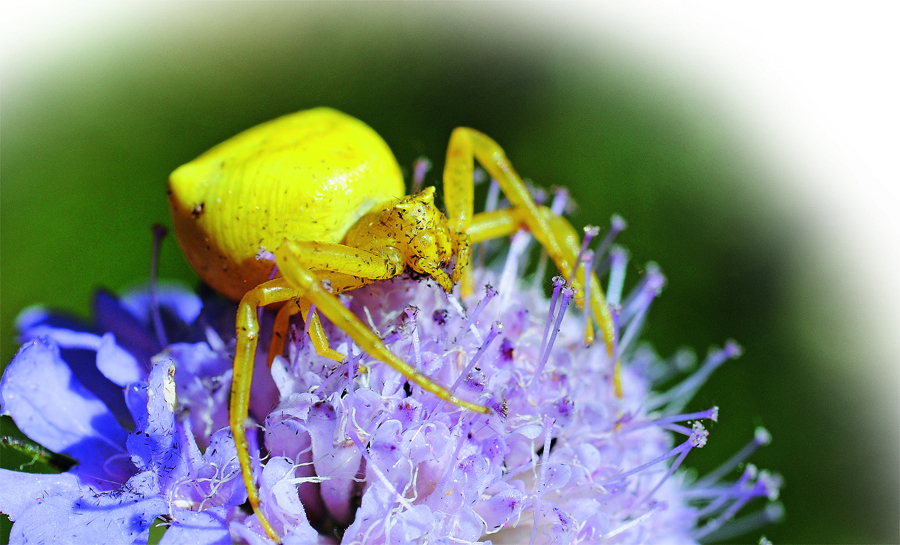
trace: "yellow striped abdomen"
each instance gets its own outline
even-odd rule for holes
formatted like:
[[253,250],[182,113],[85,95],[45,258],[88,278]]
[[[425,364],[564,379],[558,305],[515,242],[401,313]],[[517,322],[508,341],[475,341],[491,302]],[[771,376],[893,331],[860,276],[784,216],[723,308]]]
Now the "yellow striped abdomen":
[[235,300],[270,277],[273,263],[255,259],[261,246],[273,252],[285,239],[327,242],[340,242],[353,224],[374,206],[404,196],[405,190],[399,166],[384,140],[363,122],[332,109],[318,108],[287,115],[244,131],[175,170],[169,180],[169,200],[177,239],[187,259],[203,280],[218,291]]

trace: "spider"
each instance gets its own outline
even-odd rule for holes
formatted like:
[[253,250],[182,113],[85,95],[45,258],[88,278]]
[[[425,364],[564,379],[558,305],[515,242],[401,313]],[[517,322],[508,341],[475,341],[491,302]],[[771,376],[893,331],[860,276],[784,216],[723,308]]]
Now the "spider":
[[[572,275],[580,248],[580,238],[567,220],[536,204],[497,143],[475,129],[457,128],[451,134],[443,177],[446,216],[434,205],[434,186],[406,197],[401,170],[387,145],[375,131],[355,118],[329,108],[317,108],[286,115],[244,131],[175,170],[169,178],[168,197],[177,239],[188,261],[206,283],[239,303],[236,321],[237,338],[230,405],[230,423],[250,504],[268,535],[278,543],[281,538],[264,515],[252,473],[246,432],[252,372],[259,333],[258,308],[281,305],[276,315],[268,357],[268,365],[283,350],[291,316],[300,313],[309,327],[311,342],[319,354],[341,362],[344,356],[328,346],[318,315],[322,314],[371,356],[393,367],[409,381],[442,399],[469,410],[485,413],[490,409],[458,398],[391,352],[374,332],[344,306],[335,295],[412,271],[428,276],[449,293],[457,283],[464,295],[473,291],[469,264],[472,243],[507,236],[526,226],[566,277],[572,277],[578,304],[584,306],[584,269]],[[497,181],[512,207],[474,215],[474,158]],[[611,356],[613,352],[614,325],[597,277],[590,280],[589,306]],[[274,249],[275,262],[257,257],[261,248]],[[593,341],[593,326],[588,326],[586,341]],[[614,379],[618,392],[618,367]]]

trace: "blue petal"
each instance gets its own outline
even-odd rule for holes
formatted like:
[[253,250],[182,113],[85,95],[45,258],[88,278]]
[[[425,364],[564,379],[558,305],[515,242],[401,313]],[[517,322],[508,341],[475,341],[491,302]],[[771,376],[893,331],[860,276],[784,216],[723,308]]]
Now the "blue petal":
[[43,496],[78,491],[78,478],[69,473],[57,474],[38,474],[18,472],[0,468],[0,512],[7,514],[13,522],[18,519],[23,512],[40,502]]
[[158,515],[166,511],[165,501],[160,497],[144,498],[134,495],[115,492],[80,497],[68,494],[54,495],[39,500],[38,504],[27,510],[15,521],[10,534],[10,545],[59,544],[130,544],[147,543],[150,525]]
[[73,375],[67,364],[61,359],[58,345],[47,339],[36,339],[22,347],[6,370],[0,382],[0,412],[10,415],[22,431],[32,439],[52,450],[70,455],[80,462],[72,471],[87,482],[105,489],[128,478],[128,468],[112,462],[125,452],[124,446],[127,434],[104,403],[82,385]]
[[[36,338],[47,337],[56,343],[61,349],[61,357],[81,383],[107,405],[121,422],[130,422],[130,416],[124,404],[121,387],[126,383],[114,377],[123,372],[145,376],[148,367],[139,363],[130,352],[123,350],[122,345],[116,342],[118,338],[109,333],[101,337],[85,325],[63,316],[51,314],[41,307],[30,307],[19,314],[16,320],[16,328],[19,332],[19,340],[24,344]],[[104,367],[116,371],[112,379],[100,371]]]
[[[161,309],[166,309],[173,312],[184,324],[191,324],[199,315],[203,306],[199,297],[191,290],[177,283],[161,282],[157,288],[157,301]],[[151,302],[149,288],[142,287],[123,294],[120,300],[121,305],[134,316],[146,324],[150,324]]]
[[177,510],[172,525],[168,528],[160,541],[158,545],[231,545],[231,540],[225,508],[215,508],[200,512],[185,510]]

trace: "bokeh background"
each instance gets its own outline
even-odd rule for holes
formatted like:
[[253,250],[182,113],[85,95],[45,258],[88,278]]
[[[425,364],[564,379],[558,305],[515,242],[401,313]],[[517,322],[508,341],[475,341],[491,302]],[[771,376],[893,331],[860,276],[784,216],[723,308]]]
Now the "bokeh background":
[[[0,196],[0,275],[2,291],[1,351],[4,364],[15,354],[13,319],[26,305],[42,303],[86,317],[95,288],[120,290],[147,280],[153,223],[170,223],[163,192],[168,172],[240,130],[282,114],[318,105],[331,105],[364,120],[384,136],[404,167],[423,154],[437,165],[428,181],[436,184],[450,130],[459,124],[479,128],[501,143],[521,174],[542,186],[567,185],[580,205],[572,221],[606,226],[613,212],[625,216],[630,226],[618,240],[631,251],[631,280],[649,260],[660,263],[670,282],[652,311],[645,335],[664,356],[686,346],[703,355],[732,337],[745,347],[745,355],[716,373],[694,402],[697,407],[719,406],[722,414],[706,448],[687,458],[699,471],[712,468],[743,446],[761,424],[775,437],[752,461],[784,475],[785,520],[734,542],[756,542],[762,533],[777,543],[900,543],[898,489],[898,363],[896,186],[864,159],[858,172],[837,169],[828,144],[815,151],[827,124],[784,131],[791,106],[757,84],[779,76],[714,36],[739,28],[763,47],[781,47],[790,22],[802,20],[809,30],[845,41],[845,25],[869,21],[879,28],[878,14],[788,17],[784,23],[762,24],[785,15],[785,8],[750,7],[745,13],[717,13],[710,3],[692,3],[693,16],[667,11],[643,14],[622,4],[600,7],[535,4],[353,3],[139,3],[127,5],[57,4],[49,10],[5,8],[0,111],[2,192]],[[197,284],[171,237],[162,248],[160,276]],[[791,74],[822,62],[819,68],[856,66],[871,60],[833,57],[827,52],[798,57]],[[858,108],[889,90],[849,86],[845,106],[852,121]],[[791,58],[797,49],[773,50],[766,59]],[[867,143],[897,152],[887,143],[861,133]],[[835,119],[825,103],[820,122]],[[734,24],[742,15],[759,29]]]

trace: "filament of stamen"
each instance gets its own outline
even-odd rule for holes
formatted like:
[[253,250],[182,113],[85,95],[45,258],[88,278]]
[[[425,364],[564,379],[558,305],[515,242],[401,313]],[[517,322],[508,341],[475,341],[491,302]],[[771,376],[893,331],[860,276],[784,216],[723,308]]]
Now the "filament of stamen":
[[666,509],[665,503],[659,502],[655,502],[650,505],[648,511],[613,530],[601,537],[601,541],[605,541],[640,524],[642,524],[647,521],[650,517]]
[[167,336],[163,325],[159,306],[157,285],[158,265],[161,243],[168,230],[162,225],[156,224],[153,227],[153,233],[154,237],[151,258],[149,281],[149,287],[150,309],[154,330],[161,348],[168,346]]
[[694,486],[700,488],[712,486],[733,469],[742,463],[747,459],[757,450],[762,446],[768,445],[771,441],[771,435],[764,427],[758,427],[755,431],[753,439],[738,452],[717,468],[707,474],[696,482]]
[[553,290],[543,333],[539,356],[543,355],[547,345],[547,343],[555,314],[561,290],[565,283],[563,278],[560,276],[554,276],[553,281],[554,288]]
[[458,340],[464,337],[466,331],[471,330],[481,342],[482,339],[476,326],[476,322],[479,315],[487,304],[497,295],[497,291],[489,284],[484,285],[485,295],[471,312],[467,316],[465,321],[460,331],[457,335]]
[[740,347],[733,341],[728,341],[723,349],[711,352],[700,368],[677,385],[671,388],[666,392],[655,397],[648,401],[648,411],[661,407],[666,405],[666,412],[673,412],[680,411],[693,397],[696,392],[706,381],[713,371],[726,361],[739,355],[741,351]]
[[529,388],[534,388],[538,381],[548,360],[551,351],[561,327],[561,323],[566,311],[568,304],[574,293],[574,289],[569,286],[563,286],[559,309],[556,316],[555,324],[551,331],[545,347],[540,358],[538,367],[531,379]]
[[707,433],[701,424],[695,423],[694,427],[696,431],[684,442],[658,457],[632,469],[616,475],[601,484],[610,484],[618,482],[645,469],[689,450],[695,447],[702,447],[705,443],[705,434]]
[[645,282],[641,289],[628,305],[622,310],[621,319],[628,324],[625,330],[619,339],[618,345],[620,353],[628,347],[639,331],[642,326],[651,302],[660,293],[665,281],[664,276],[656,269],[648,266],[647,277]]
[[611,229],[607,233],[596,250],[596,254],[601,257],[603,257],[612,244],[618,234],[627,227],[627,223],[622,217],[615,213],[611,218]]
[[[579,268],[579,266],[583,261],[583,257],[589,246],[592,240],[596,237],[599,232],[599,228],[595,226],[586,226],[584,229],[584,235],[580,249],[576,257],[574,266],[567,281],[570,285],[572,283]],[[590,270],[586,265],[585,271]]]
[[607,297],[608,304],[615,306],[619,305],[624,284],[625,272],[628,261],[628,253],[622,248],[615,246],[610,251],[610,274],[608,282]]
[[532,238],[531,234],[525,231],[518,231],[512,238],[507,256],[499,283],[501,295],[501,301],[505,304],[515,291],[514,288],[516,280],[519,274],[519,265],[521,257],[527,248]]

